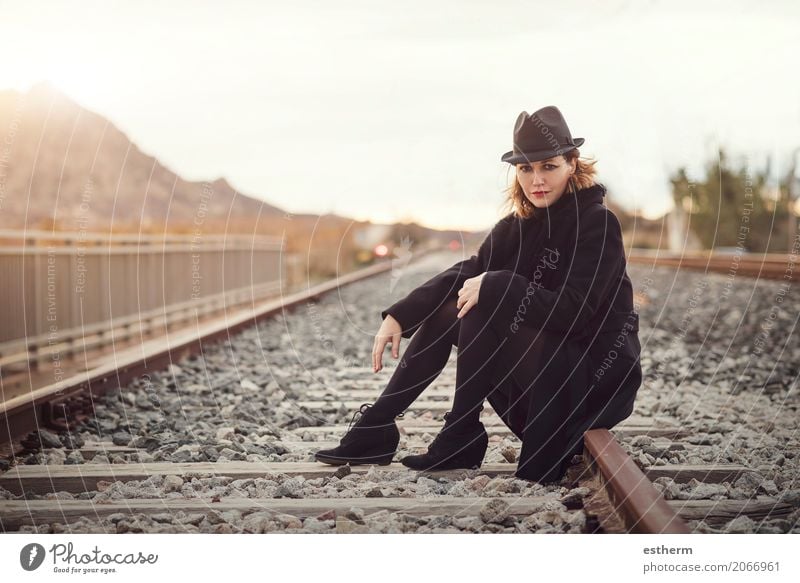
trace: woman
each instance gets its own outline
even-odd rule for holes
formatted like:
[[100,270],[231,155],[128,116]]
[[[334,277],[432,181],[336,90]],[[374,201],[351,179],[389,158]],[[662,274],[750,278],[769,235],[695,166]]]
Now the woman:
[[381,371],[384,348],[391,342],[393,358],[398,358],[400,339],[413,337],[390,381],[374,404],[364,404],[353,416],[360,417],[335,448],[316,452],[316,460],[332,464],[390,463],[400,439],[395,420],[443,370],[454,344],[458,347],[456,383],[452,410],[445,414],[445,424],[425,454],[404,456],[402,463],[418,471],[480,467],[489,441],[479,415],[485,399],[523,444],[515,476],[542,482],[561,479],[574,454],[581,453],[583,432],[596,427],[610,428],[630,415],[642,379],[639,361],[638,315],[633,309],[633,292],[626,266],[620,223],[603,202],[606,188],[594,180],[594,165],[578,159],[583,138],[573,139],[560,110],[550,105],[530,115],[523,111],[515,123],[513,149],[500,158],[516,168],[516,177],[507,194],[512,211],[496,224],[474,256],[453,266],[428,281],[382,313],[383,321],[374,341],[373,371]]

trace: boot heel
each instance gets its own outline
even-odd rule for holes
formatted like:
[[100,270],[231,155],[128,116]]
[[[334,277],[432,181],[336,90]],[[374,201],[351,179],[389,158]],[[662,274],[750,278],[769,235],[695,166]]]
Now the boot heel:
[[488,446],[488,435],[484,434],[474,446],[467,454],[465,457],[465,465],[466,465],[473,469],[479,469],[483,462]]
[[389,465],[392,462],[395,452],[388,454],[375,455],[371,455],[359,456],[357,464],[363,464]]
[[396,446],[389,454],[385,448],[377,452],[366,452],[363,458],[363,463],[368,464],[389,465],[392,461],[396,452]]
[[390,465],[393,459],[394,455],[395,454],[391,454],[378,459],[375,463],[378,465]]

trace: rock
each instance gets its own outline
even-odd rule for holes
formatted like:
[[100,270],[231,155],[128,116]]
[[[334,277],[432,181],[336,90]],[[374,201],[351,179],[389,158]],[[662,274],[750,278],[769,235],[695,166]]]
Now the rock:
[[697,433],[686,437],[685,440],[689,443],[697,445],[710,445],[713,443],[712,439],[709,434],[705,433]]
[[680,499],[682,492],[678,484],[674,482],[674,480],[668,477],[661,477],[654,480],[653,484],[662,494],[666,500],[671,500]]
[[478,514],[484,523],[490,523],[499,524],[503,523],[508,516],[509,506],[507,502],[499,498],[495,498],[485,504]]
[[109,522],[116,525],[119,522],[123,520],[127,517],[125,514],[121,513],[115,513],[108,516],[107,519]]
[[128,446],[130,443],[132,438],[129,432],[116,432],[112,434],[112,444],[120,446]]
[[226,427],[221,427],[216,430],[215,435],[217,440],[231,440],[235,436],[235,432],[233,427],[225,426]]
[[210,525],[217,525],[222,524],[227,522],[220,511],[212,509],[206,513],[206,519]]
[[721,499],[727,496],[728,490],[723,484],[707,483],[700,482],[693,478],[688,485],[688,490],[680,493],[679,499],[695,500],[704,499]]
[[586,526],[587,516],[585,512],[581,511],[577,511],[570,514],[567,519],[567,523],[571,528],[575,528],[578,532],[582,532]]
[[509,491],[511,484],[511,480],[498,476],[493,478],[487,483],[483,489],[483,492],[488,493],[505,493]]
[[205,514],[201,513],[191,513],[183,517],[178,519],[179,524],[190,524],[194,526],[198,526],[205,518]]
[[67,456],[64,460],[64,465],[78,465],[83,463],[86,461],[80,451],[71,450]]
[[240,381],[240,386],[245,390],[254,393],[261,393],[262,389],[258,385],[248,379],[244,379]]
[[48,448],[62,448],[63,446],[61,439],[54,433],[46,429],[40,429],[32,433],[32,439],[35,441],[41,441],[41,447]]
[[470,492],[467,487],[464,481],[458,481],[453,483],[447,491],[447,495],[454,496],[462,497],[469,496]]
[[48,465],[64,465],[67,456],[63,449],[54,449],[56,450],[51,450],[46,454],[45,463]]
[[313,533],[322,533],[330,531],[333,528],[335,528],[335,522],[332,520],[324,521],[320,521],[313,517],[308,517],[303,523],[303,530]]
[[[173,452],[170,456],[170,460],[174,463],[189,463],[194,461],[194,453],[187,449],[183,449]],[[240,456],[242,454],[235,454]],[[236,452],[230,452],[233,454]],[[243,455],[242,457],[239,459],[243,459]]]
[[484,524],[480,517],[458,517],[452,519],[452,525],[463,530],[476,531],[483,527]]
[[167,369],[167,371],[168,375],[175,376],[180,376],[183,374],[183,370],[178,366],[174,364],[170,364]]
[[180,476],[176,475],[167,475],[164,480],[163,488],[165,492],[174,492],[179,491],[183,488],[184,480]]
[[344,515],[345,518],[354,522],[358,524],[365,524],[364,516],[365,516],[364,510],[358,507],[352,507]]
[[275,493],[276,498],[288,497],[289,498],[298,498],[302,497],[302,490],[303,484],[296,478],[285,479],[278,487]]
[[276,515],[274,519],[280,526],[286,529],[291,528],[296,528],[298,529],[303,527],[302,521],[298,517],[288,514],[282,513]]
[[548,511],[540,514],[539,518],[545,522],[554,526],[559,527],[565,522],[562,516],[562,513],[554,511]]
[[762,476],[756,472],[749,471],[745,472],[734,482],[734,486],[744,492],[749,496],[753,495],[757,492],[764,480]]
[[315,517],[318,521],[322,522],[330,520],[335,520],[336,516],[336,514],[334,510],[329,510]]
[[755,533],[755,522],[747,516],[742,515],[728,522],[722,529],[723,532],[728,533]]
[[445,515],[446,516],[436,516],[432,517],[428,523],[428,526],[432,529],[442,529],[451,527],[453,522],[453,517]]
[[655,440],[651,436],[645,435],[637,435],[632,438],[630,442],[633,447],[641,448],[644,446],[649,446],[653,444]]
[[786,490],[780,494],[779,499],[780,501],[791,505],[796,507],[800,506],[800,489],[789,489],[791,490]]
[[517,459],[517,450],[512,446],[505,446],[500,449],[500,453],[507,462],[512,463],[516,463]]
[[276,523],[272,521],[269,513],[265,512],[257,512],[247,515],[242,522],[242,528],[244,532],[251,533],[260,534],[272,532],[276,530]]
[[764,480],[760,485],[760,490],[766,494],[770,496],[776,496],[780,493],[774,481],[772,480]]
[[551,499],[543,499],[537,503],[531,504],[531,514],[541,513],[547,511],[552,511],[567,512],[567,507],[558,500],[554,498]]
[[417,485],[423,489],[435,492],[439,489],[439,484],[437,481],[424,476],[419,476],[417,480]]
[[64,447],[71,450],[79,449],[85,445],[85,440],[79,435],[71,433],[67,433],[61,436],[61,441]]
[[486,485],[490,482],[491,478],[485,474],[475,477],[474,479],[468,480],[468,488],[473,491],[478,492],[482,492]]
[[760,523],[757,527],[756,533],[761,534],[783,534],[785,531],[780,528],[780,527],[763,523]]
[[709,525],[705,521],[701,520],[699,521],[690,521],[687,523],[691,531],[696,533],[719,534],[722,532],[716,529]]
[[219,453],[217,449],[213,446],[203,446],[200,451],[206,459],[212,462],[216,462],[219,458]]
[[351,465],[350,467],[349,463],[339,467],[333,474],[340,479],[348,475],[352,472]]
[[579,487],[571,490],[559,500],[567,508],[581,508],[583,505],[583,499],[590,494],[590,489],[586,487]]
[[150,436],[135,436],[132,441],[131,446],[140,449],[144,449],[148,452],[152,453],[153,452],[161,447],[161,442],[154,437]]
[[370,528],[370,532],[374,532],[378,530],[388,522],[391,515],[388,510],[384,509],[364,516],[364,520]]
[[727,482],[723,483],[727,491],[727,497],[732,500],[743,500],[749,498],[742,490],[731,485]]
[[368,533],[369,531],[368,527],[362,524],[359,524],[342,516],[338,516],[335,521],[335,528],[337,533],[347,534],[348,533],[352,534],[361,533]]

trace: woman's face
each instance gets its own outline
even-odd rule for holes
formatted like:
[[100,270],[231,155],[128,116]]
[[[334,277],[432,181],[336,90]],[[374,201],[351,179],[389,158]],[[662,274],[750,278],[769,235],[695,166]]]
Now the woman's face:
[[516,171],[517,179],[527,199],[537,208],[544,208],[556,202],[567,190],[569,179],[575,168],[576,161],[567,162],[563,155],[545,160],[528,163],[521,163],[516,165]]

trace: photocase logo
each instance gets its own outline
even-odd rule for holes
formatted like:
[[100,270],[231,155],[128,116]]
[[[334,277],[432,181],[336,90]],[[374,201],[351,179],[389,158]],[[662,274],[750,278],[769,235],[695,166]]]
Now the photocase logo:
[[543,288],[541,281],[544,269],[549,269],[556,270],[560,255],[559,249],[544,248],[548,255],[542,254],[536,267],[532,278],[527,286],[526,293],[522,300],[510,327],[511,333],[516,333],[519,329],[519,325],[524,321],[524,317],[527,311],[527,306],[532,302],[531,298],[535,293],[537,289]]
[[30,543],[23,547],[20,553],[20,563],[23,569],[27,571],[33,571],[40,567],[45,558],[45,550],[43,546],[37,543]]
[[51,557],[54,573],[85,574],[102,574],[115,573],[117,565],[154,564],[158,561],[159,555],[155,554],[131,553],[120,552],[114,553],[106,553],[96,546],[87,552],[80,551],[76,552],[71,541],[66,544],[60,543],[53,544],[47,552],[41,544],[32,543],[24,546],[20,552],[20,565],[27,571],[33,571],[40,567],[47,556]]

